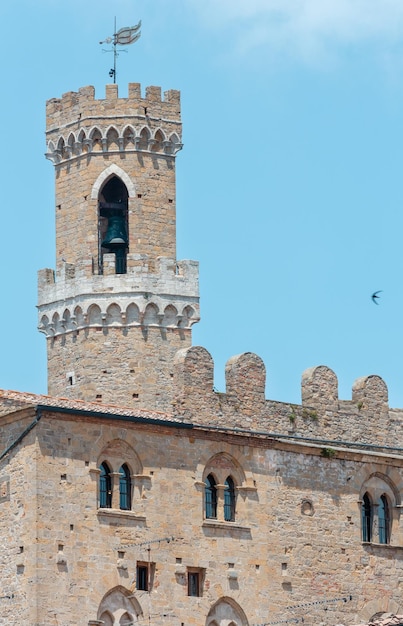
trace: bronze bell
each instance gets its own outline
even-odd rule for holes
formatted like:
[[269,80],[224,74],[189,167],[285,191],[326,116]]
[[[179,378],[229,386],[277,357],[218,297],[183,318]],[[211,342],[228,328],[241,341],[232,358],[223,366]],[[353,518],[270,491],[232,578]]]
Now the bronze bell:
[[104,239],[101,245],[106,248],[113,248],[116,246],[128,245],[128,239],[126,229],[125,217],[122,215],[116,215],[108,217],[108,228]]

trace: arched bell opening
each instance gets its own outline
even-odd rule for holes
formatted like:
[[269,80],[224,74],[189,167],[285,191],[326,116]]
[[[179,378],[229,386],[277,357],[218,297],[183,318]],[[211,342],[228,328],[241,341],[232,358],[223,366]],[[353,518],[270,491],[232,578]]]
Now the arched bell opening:
[[98,210],[99,226],[98,230],[99,248],[99,273],[103,274],[103,259],[105,254],[111,253],[115,254],[115,270],[116,274],[124,274],[127,270],[127,257],[129,241],[128,236],[128,192],[126,187],[122,181],[117,176],[113,176],[104,185],[101,189],[99,195]]

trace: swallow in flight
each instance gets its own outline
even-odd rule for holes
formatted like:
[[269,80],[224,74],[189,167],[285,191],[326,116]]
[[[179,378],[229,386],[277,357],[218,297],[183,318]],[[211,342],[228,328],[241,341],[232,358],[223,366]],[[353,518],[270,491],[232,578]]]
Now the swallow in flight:
[[377,294],[381,293],[383,291],[381,290],[374,292],[371,297],[372,301],[377,305],[379,304],[377,301],[378,298],[379,300],[379,296]]

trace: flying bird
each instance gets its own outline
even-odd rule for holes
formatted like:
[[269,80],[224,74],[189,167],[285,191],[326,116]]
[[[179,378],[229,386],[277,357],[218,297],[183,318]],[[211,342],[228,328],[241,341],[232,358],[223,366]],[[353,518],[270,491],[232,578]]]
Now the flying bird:
[[372,301],[377,305],[380,304],[377,302],[377,298],[378,300],[380,296],[376,295],[382,292],[382,290],[380,290],[375,292],[374,292],[371,297]]

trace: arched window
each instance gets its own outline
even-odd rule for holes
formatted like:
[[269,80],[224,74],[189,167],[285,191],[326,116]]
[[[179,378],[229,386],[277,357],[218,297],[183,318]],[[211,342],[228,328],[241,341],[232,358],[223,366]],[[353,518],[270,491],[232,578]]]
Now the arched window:
[[106,182],[99,195],[99,273],[103,274],[103,256],[107,253],[115,253],[115,270],[116,274],[123,274],[127,272],[126,259],[129,245],[128,230],[128,192],[126,187],[122,181],[116,176],[114,176]]
[[99,504],[101,508],[111,508],[112,504],[112,485],[111,478],[110,469],[107,463],[103,462],[100,467],[100,474],[99,497]]
[[378,519],[379,539],[379,543],[384,544],[388,544],[389,540],[390,530],[389,532],[390,524],[389,507],[387,498],[385,494],[382,494],[378,502]]
[[205,515],[207,519],[217,519],[217,493],[216,482],[213,476],[209,474],[206,479],[205,484]]
[[371,542],[372,538],[372,507],[370,499],[366,492],[363,497],[362,508],[362,541],[367,542]]
[[235,488],[233,479],[229,475],[225,481],[224,498],[224,521],[235,521]]
[[125,463],[120,467],[119,474],[120,474],[119,481],[120,505],[120,509],[125,510],[131,510],[131,481],[129,468]]

